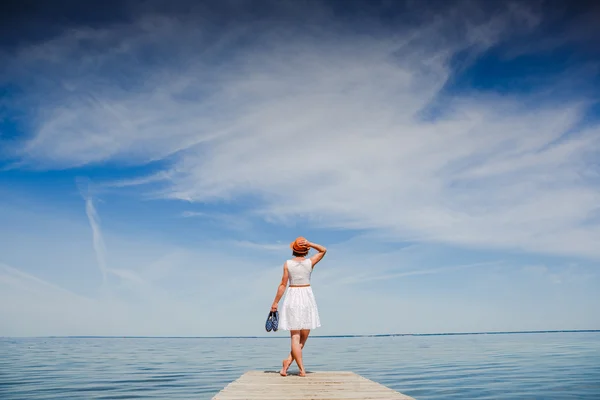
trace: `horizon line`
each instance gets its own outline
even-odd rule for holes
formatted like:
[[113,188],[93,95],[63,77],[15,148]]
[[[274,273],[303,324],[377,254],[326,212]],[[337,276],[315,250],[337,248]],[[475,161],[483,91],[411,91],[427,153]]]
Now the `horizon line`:
[[[517,331],[493,331],[471,332],[452,332],[430,333],[402,333],[380,334],[359,334],[337,335],[312,335],[311,338],[346,338],[369,337],[388,337],[411,336],[449,336],[472,335],[490,335],[513,334],[533,334],[556,333],[600,333],[600,329],[583,329],[581,330],[539,330]],[[173,339],[262,339],[260,338],[288,339],[288,336],[139,336],[117,335],[51,335],[47,336],[2,336],[1,338],[91,338],[137,338],[141,339],[145,338],[150,339],[154,338]]]

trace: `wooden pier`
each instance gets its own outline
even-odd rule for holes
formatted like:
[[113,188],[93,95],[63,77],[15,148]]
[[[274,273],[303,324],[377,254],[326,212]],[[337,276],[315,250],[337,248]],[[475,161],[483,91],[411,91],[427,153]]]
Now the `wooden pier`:
[[278,372],[272,371],[250,371],[243,374],[240,378],[226,386],[223,390],[213,397],[213,400],[300,400],[308,399],[315,400],[343,400],[347,399],[360,400],[380,399],[393,400],[399,399],[406,400],[415,400],[414,398],[404,395],[376,382],[372,381],[352,372],[308,372],[304,378],[296,375],[280,376]]

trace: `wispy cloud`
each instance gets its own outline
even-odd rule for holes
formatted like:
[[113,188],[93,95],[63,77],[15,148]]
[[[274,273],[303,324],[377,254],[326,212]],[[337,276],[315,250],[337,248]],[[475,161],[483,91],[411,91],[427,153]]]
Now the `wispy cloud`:
[[549,281],[556,285],[566,284],[581,283],[588,281],[592,281],[599,275],[594,271],[588,268],[584,268],[574,263],[567,264],[569,265],[558,267],[549,267],[545,265],[538,264],[534,265],[527,265],[522,268],[525,273],[531,275],[535,276],[541,279]]
[[22,271],[18,269],[2,263],[0,263],[0,281],[15,288],[31,293],[39,293],[40,290],[46,291],[48,290],[82,300],[89,300],[63,288],[43,280],[35,276]]
[[[600,129],[580,125],[590,99],[572,97],[558,101],[546,100],[548,87],[526,94],[495,96],[471,91],[452,93],[447,90],[452,78],[451,60],[462,50],[476,55],[516,33],[534,29],[543,16],[517,5],[488,18],[454,9],[447,19],[426,22],[417,27],[406,27],[392,35],[341,33],[334,28],[319,28],[282,40],[280,32],[265,31],[243,47],[234,45],[248,26],[240,25],[215,39],[186,19],[143,15],[137,22],[103,29],[83,29],[67,33],[39,46],[22,49],[11,64],[12,69],[52,64],[48,74],[61,84],[36,116],[37,128],[32,137],[21,145],[20,154],[28,164],[46,167],[69,167],[113,160],[127,164],[142,164],[155,160],[168,160],[160,171],[113,186],[153,185],[146,190],[161,197],[196,202],[252,200],[247,211],[266,219],[282,221],[304,217],[321,227],[378,230],[401,240],[449,243],[460,246],[517,249],[600,258],[600,225],[583,223],[598,207],[600,196],[595,179],[588,174],[600,147]],[[91,65],[141,72],[137,78],[129,76],[131,86],[108,82],[99,74],[71,74]],[[106,274],[102,243],[92,199],[86,200],[101,270]],[[134,58],[149,45],[160,57],[157,63],[145,65]],[[435,103],[442,110],[436,118],[423,118]],[[91,53],[82,43],[93,43],[106,51]],[[40,84],[28,91],[42,97],[47,93]],[[182,216],[201,216],[190,210]]]
[[234,213],[214,212],[188,211],[181,212],[181,217],[186,218],[197,218],[212,222],[222,228],[225,228],[229,230],[241,232],[248,232],[252,229],[253,225],[251,217],[248,213],[239,213],[241,212]]
[[208,217],[209,215],[208,213],[195,211],[185,211],[181,213],[181,216],[185,218],[200,217]]
[[289,245],[284,244],[280,243],[259,243],[248,241],[237,241],[232,244],[240,247],[270,251],[274,251],[282,253],[289,250]]
[[166,171],[161,171],[157,173],[149,176],[140,177],[131,179],[123,179],[107,182],[100,183],[99,187],[117,188],[121,188],[133,186],[140,186],[167,180],[169,176]]
[[81,194],[85,201],[85,208],[86,214],[92,233],[93,246],[97,262],[98,267],[102,275],[102,281],[104,285],[109,284],[108,280],[109,274],[119,278],[132,284],[138,288],[142,288],[146,290],[151,290],[152,288],[149,282],[144,279],[138,274],[131,270],[119,268],[110,268],[107,264],[107,251],[100,223],[100,218],[97,211],[92,194],[94,187],[89,179],[82,178],[78,178],[77,183]]
[[107,284],[107,274],[108,270],[106,262],[106,248],[100,225],[99,218],[94,204],[89,180],[81,178],[78,181],[79,190],[85,201],[85,209],[92,233],[92,239],[98,267],[102,275],[103,284]]
[[388,280],[411,276],[424,275],[441,274],[456,271],[475,268],[483,268],[491,266],[498,266],[504,263],[500,261],[495,261],[491,262],[486,262],[467,264],[455,266],[447,266],[436,268],[420,269],[416,269],[408,271],[395,272],[379,273],[374,274],[369,272],[365,273],[365,272],[339,279],[335,284],[343,285],[356,284],[367,282],[383,280]]

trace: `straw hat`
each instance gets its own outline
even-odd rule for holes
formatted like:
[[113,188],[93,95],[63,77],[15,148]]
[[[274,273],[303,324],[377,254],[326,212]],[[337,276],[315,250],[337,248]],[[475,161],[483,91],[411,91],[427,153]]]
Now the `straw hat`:
[[309,246],[304,245],[300,245],[299,242],[307,240],[303,237],[298,237],[290,244],[290,248],[296,253],[302,254],[304,253],[308,253],[309,249],[310,249]]

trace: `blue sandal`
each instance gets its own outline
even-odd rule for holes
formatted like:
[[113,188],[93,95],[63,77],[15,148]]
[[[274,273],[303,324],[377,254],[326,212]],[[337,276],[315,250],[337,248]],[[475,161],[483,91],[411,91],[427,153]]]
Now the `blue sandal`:
[[279,317],[278,311],[276,311],[273,314],[272,325],[272,329],[275,333],[278,329]]
[[265,328],[267,332],[270,332],[273,328],[273,321],[272,316],[273,318],[273,313],[274,312],[270,311],[267,319],[265,324]]

